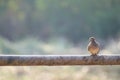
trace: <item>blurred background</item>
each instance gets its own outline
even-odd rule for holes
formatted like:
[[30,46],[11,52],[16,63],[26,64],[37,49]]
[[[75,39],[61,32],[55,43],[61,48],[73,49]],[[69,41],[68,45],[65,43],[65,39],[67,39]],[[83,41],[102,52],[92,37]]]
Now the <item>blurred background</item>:
[[[72,55],[81,54],[79,55],[89,54],[87,51],[86,47],[88,43],[88,38],[92,36],[94,36],[101,45],[101,50],[100,54],[119,54],[120,50],[120,1],[118,0],[0,0],[0,54],[3,55],[24,55],[28,54],[33,55],[39,54],[37,55]],[[47,67],[0,67],[0,79],[3,80],[7,80],[9,77],[9,80],[40,80],[38,79],[47,80],[94,80],[118,80],[120,77],[119,78],[120,71],[119,66],[75,66],[49,67],[45,66]],[[55,74],[60,74],[58,75]]]

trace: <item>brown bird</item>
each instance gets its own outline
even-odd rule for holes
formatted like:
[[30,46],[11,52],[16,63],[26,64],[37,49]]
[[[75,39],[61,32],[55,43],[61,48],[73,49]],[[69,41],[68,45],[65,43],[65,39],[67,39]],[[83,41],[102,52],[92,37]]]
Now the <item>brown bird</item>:
[[100,50],[99,44],[97,43],[94,37],[90,37],[89,39],[89,43],[87,49],[88,47],[88,50],[93,56],[98,54]]

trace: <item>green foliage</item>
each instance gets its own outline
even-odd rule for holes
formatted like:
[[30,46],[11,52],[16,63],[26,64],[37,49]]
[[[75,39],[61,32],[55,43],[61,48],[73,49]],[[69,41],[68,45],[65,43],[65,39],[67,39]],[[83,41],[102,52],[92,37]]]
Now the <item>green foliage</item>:
[[42,41],[38,40],[40,39],[32,38],[28,38],[14,42],[15,43],[8,41],[8,40],[1,37],[0,38],[0,54],[13,54],[11,55],[15,54],[20,55],[20,54],[24,55],[28,54],[32,55],[39,54],[43,55],[50,54],[59,54],[57,53],[62,52],[61,54],[63,53],[64,54],[64,52],[68,52],[66,51],[72,47],[73,46],[64,39],[58,39],[54,40],[56,39],[52,40],[52,39],[50,40],[46,43]]
[[8,41],[2,38],[0,38],[0,54],[18,54],[18,53],[14,48],[13,50],[13,45]]
[[119,13],[120,15],[120,8],[119,10],[120,5],[120,1],[118,0],[72,0],[1,0],[0,3],[0,34],[5,37],[6,37],[11,40],[14,40],[18,39],[23,38],[29,35],[39,37],[40,39],[47,40],[51,38],[52,37],[57,37],[61,36],[65,37],[70,40],[74,42],[77,42],[83,39],[88,38],[88,36],[96,36],[101,38],[116,37],[118,34],[119,36],[120,26],[120,18]]

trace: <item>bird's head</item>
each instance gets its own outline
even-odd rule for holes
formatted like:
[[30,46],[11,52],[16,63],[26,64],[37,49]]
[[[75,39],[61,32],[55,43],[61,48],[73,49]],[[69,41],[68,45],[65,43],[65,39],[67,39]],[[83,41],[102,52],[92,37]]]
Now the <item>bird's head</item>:
[[90,37],[89,40],[90,41],[95,41],[95,38],[94,37]]

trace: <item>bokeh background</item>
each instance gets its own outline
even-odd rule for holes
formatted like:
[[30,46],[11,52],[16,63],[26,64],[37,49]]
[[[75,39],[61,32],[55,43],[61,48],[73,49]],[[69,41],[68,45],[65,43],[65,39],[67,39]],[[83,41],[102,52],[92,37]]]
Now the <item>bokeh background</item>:
[[[33,55],[74,55],[78,54],[81,55],[85,55],[85,54],[89,55],[89,51],[88,53],[86,47],[87,46],[89,37],[94,36],[101,45],[101,50],[100,54],[119,54],[120,50],[120,1],[118,0],[0,0],[0,54],[3,55],[24,55],[28,54]],[[55,66],[50,67],[46,66],[40,67],[22,67],[18,66],[20,67],[0,67],[0,80],[56,80],[102,80],[119,80],[120,76],[120,70],[119,66],[59,66],[55,67]]]

